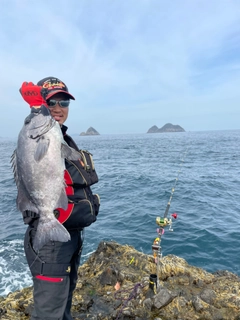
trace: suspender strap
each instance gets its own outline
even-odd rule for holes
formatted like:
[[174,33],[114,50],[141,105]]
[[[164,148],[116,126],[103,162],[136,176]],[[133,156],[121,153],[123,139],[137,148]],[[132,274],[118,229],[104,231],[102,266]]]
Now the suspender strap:
[[70,274],[71,269],[70,264],[63,264],[55,263],[57,264],[51,263],[41,263],[41,262],[36,260],[32,265],[30,268],[33,275],[34,276],[38,275],[53,276],[66,276]]
[[22,214],[24,219],[25,218],[39,218],[39,214],[28,210],[24,211]]

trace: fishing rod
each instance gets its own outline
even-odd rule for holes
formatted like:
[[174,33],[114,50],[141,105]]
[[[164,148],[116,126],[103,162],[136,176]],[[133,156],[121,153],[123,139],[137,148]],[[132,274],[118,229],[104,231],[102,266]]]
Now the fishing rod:
[[153,257],[154,257],[156,265],[156,274],[151,274],[150,277],[149,282],[149,286],[152,290],[153,289],[158,286],[159,282],[159,280],[158,273],[160,260],[162,257],[161,239],[164,233],[164,228],[169,225],[169,231],[173,232],[172,223],[172,218],[177,219],[178,215],[175,213],[171,214],[169,218],[168,217],[170,207],[172,199],[177,183],[178,182],[180,173],[181,173],[183,164],[185,160],[185,158],[188,152],[188,148],[187,148],[183,155],[182,159],[180,159],[181,162],[173,187],[172,186],[170,197],[167,204],[163,217],[157,217],[156,220],[156,224],[158,225],[157,232],[158,236],[154,239],[152,246]]

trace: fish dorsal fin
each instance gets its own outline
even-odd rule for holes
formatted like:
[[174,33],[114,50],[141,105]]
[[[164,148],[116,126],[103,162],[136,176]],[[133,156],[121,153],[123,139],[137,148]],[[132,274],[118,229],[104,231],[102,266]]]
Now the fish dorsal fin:
[[62,158],[66,158],[70,160],[76,161],[80,159],[81,159],[81,154],[79,152],[67,145],[67,143],[62,143],[61,146],[61,154]]
[[41,138],[37,140],[37,146],[34,154],[34,158],[37,162],[41,161],[47,152],[49,147],[50,141],[51,140],[47,139],[43,136]]
[[18,179],[19,181],[18,177],[17,164],[17,158],[16,149],[15,149],[12,155],[11,160],[11,164],[13,171],[14,175],[14,179],[17,186],[18,186]]
[[25,212],[23,211],[29,210],[34,212],[38,212],[38,210],[34,203],[31,201],[29,195],[28,197],[28,192],[21,179],[22,178],[18,176],[17,163],[17,153],[15,149],[11,158],[11,162],[14,174],[14,179],[16,183],[18,190],[17,198],[16,201],[17,207],[20,212]]

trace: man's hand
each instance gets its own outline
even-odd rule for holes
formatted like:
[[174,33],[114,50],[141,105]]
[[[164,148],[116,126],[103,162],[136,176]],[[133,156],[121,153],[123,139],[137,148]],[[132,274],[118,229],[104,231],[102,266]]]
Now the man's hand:
[[47,108],[47,104],[45,98],[45,93],[42,87],[40,86],[35,85],[31,82],[23,82],[23,83],[20,89],[19,90],[23,98],[30,106],[30,108],[34,106],[34,107],[38,107],[42,105],[45,105]]

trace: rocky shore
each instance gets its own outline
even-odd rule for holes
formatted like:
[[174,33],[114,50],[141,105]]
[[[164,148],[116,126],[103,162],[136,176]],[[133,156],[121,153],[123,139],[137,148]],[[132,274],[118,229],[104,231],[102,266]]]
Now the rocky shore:
[[[79,269],[79,278],[73,300],[72,314],[74,319],[107,320],[126,320],[130,319],[141,320],[219,320],[240,320],[240,280],[238,276],[227,271],[219,271],[213,274],[188,264],[184,259],[173,255],[169,255],[162,258],[159,265],[159,282],[157,288],[154,283],[149,283],[149,274],[156,274],[156,265],[152,256],[139,252],[132,247],[112,242],[101,242],[96,251],[91,256]],[[0,298],[0,320],[23,320],[28,319],[33,306],[32,295],[32,287],[8,294],[5,298]]]

